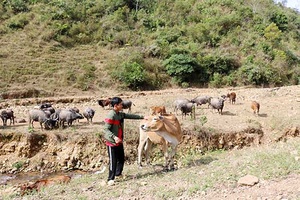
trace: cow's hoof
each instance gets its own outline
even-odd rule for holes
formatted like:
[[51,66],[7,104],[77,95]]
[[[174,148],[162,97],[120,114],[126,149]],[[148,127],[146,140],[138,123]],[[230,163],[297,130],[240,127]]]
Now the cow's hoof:
[[169,168],[169,171],[175,171],[177,169],[173,166]]
[[164,172],[168,172],[169,170],[168,166],[164,166],[162,170]]

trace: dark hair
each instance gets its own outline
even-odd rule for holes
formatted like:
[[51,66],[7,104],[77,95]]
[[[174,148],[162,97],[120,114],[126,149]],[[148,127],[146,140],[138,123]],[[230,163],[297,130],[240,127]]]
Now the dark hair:
[[111,104],[113,108],[115,106],[113,105],[120,104],[122,101],[123,100],[119,97],[113,97],[111,100]]

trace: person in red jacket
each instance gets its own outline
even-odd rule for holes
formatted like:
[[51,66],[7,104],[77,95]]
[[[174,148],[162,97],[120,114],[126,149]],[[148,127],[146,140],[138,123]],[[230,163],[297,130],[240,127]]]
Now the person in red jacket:
[[104,138],[106,141],[108,151],[109,161],[109,166],[108,185],[114,185],[114,181],[115,177],[121,177],[124,165],[125,158],[123,142],[124,134],[124,119],[147,119],[141,115],[130,114],[122,112],[123,107],[122,103],[122,99],[118,97],[113,97],[111,100],[111,105],[114,109],[110,110],[105,119],[105,123],[103,131],[104,131]]

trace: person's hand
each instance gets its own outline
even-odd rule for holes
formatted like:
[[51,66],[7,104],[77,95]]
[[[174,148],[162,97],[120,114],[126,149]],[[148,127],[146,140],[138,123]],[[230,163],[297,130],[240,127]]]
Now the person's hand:
[[123,142],[122,141],[120,138],[115,136],[114,139],[116,144]]

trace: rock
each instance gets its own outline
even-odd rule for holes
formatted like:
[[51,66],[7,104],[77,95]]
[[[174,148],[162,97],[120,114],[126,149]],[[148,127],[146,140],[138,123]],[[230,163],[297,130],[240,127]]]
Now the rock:
[[256,177],[251,175],[247,175],[243,177],[238,180],[238,184],[241,185],[253,186],[254,185],[258,183],[259,181],[260,180]]
[[147,182],[143,181],[144,182],[141,182],[142,187],[143,186],[147,185]]

